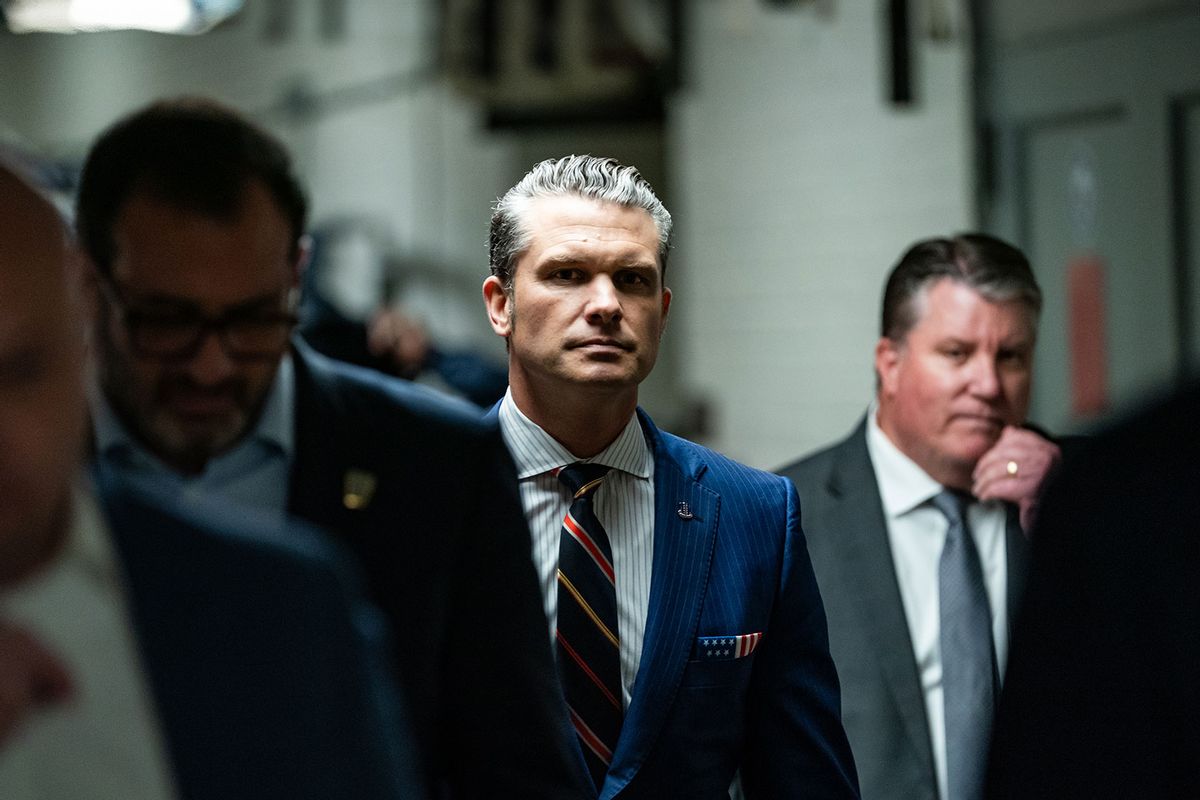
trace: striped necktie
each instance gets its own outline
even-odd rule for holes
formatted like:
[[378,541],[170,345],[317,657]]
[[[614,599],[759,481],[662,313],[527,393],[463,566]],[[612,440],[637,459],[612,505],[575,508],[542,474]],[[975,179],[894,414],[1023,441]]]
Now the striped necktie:
[[992,637],[991,614],[979,556],[964,514],[971,497],[945,489],[931,501],[947,518],[949,528],[939,563],[939,604],[943,699],[944,704],[948,800],[976,800],[982,796],[987,749],[994,712],[998,682],[996,661]]
[[590,772],[598,789],[603,783],[620,731],[622,716],[622,696],[615,582],[611,545],[594,512],[592,499],[610,468],[601,464],[577,463],[561,468],[558,477],[574,496],[562,525],[557,579],[558,591],[556,642],[558,671],[573,723]]

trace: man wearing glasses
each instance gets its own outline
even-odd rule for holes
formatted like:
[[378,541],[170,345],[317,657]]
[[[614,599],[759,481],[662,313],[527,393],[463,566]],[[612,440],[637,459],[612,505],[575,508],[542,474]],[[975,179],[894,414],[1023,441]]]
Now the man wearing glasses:
[[429,780],[449,797],[507,796],[569,798],[577,794],[563,718],[514,470],[496,428],[420,387],[323,359],[291,336],[305,242],[306,201],[278,141],[226,108],[200,99],[156,103],[116,123],[98,139],[83,166],[76,223],[92,268],[92,338],[97,370],[91,398],[97,469],[151,482],[186,505],[193,497],[214,496],[280,520],[291,514],[316,523],[342,538],[359,558],[374,600],[389,617],[397,644],[396,659]]
[[218,509],[201,518],[167,513],[155,498],[109,482],[91,486],[79,473],[84,440],[84,348],[74,246],[60,216],[39,190],[0,154],[0,391],[0,794],[6,800],[62,798],[120,798],[124,800],[249,800],[348,797],[393,800],[425,797],[402,712],[383,662],[385,643],[378,620],[346,577],[340,555],[303,526],[289,525],[287,538]]

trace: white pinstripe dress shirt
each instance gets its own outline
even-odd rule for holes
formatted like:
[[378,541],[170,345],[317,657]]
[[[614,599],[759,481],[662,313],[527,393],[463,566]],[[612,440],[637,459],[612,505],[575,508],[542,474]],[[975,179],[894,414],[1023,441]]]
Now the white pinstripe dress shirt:
[[561,524],[571,501],[571,494],[551,471],[579,460],[613,467],[594,497],[594,512],[608,535],[612,547],[616,585],[623,703],[628,707],[641,656],[649,599],[653,550],[654,490],[654,459],[635,414],[613,443],[591,459],[578,459],[518,409],[509,392],[498,409],[501,432],[517,467],[522,503],[531,531],[533,560],[539,575],[553,644],[557,609],[557,572]]

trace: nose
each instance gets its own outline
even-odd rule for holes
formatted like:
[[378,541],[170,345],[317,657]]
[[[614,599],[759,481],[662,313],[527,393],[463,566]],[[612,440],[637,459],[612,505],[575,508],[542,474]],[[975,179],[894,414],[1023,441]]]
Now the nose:
[[998,367],[995,361],[984,353],[980,353],[976,358],[971,375],[971,390],[976,396],[989,399],[994,399],[1000,395],[1001,384]]
[[619,295],[611,277],[606,274],[599,274],[589,282],[586,315],[588,321],[597,324],[608,324],[621,320],[622,313]]
[[187,364],[187,372],[197,384],[204,386],[215,386],[233,376],[237,368],[236,362],[228,355],[216,332],[211,330],[205,332],[200,348],[195,355]]

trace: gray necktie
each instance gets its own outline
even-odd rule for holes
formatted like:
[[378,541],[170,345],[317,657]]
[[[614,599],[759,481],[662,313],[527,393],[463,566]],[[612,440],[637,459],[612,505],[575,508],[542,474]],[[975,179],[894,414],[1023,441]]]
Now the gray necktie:
[[981,797],[998,680],[991,630],[991,616],[978,553],[965,518],[965,509],[971,497],[945,489],[931,501],[947,518],[949,525],[939,564],[939,594],[940,634],[947,770],[947,800],[974,800]]

